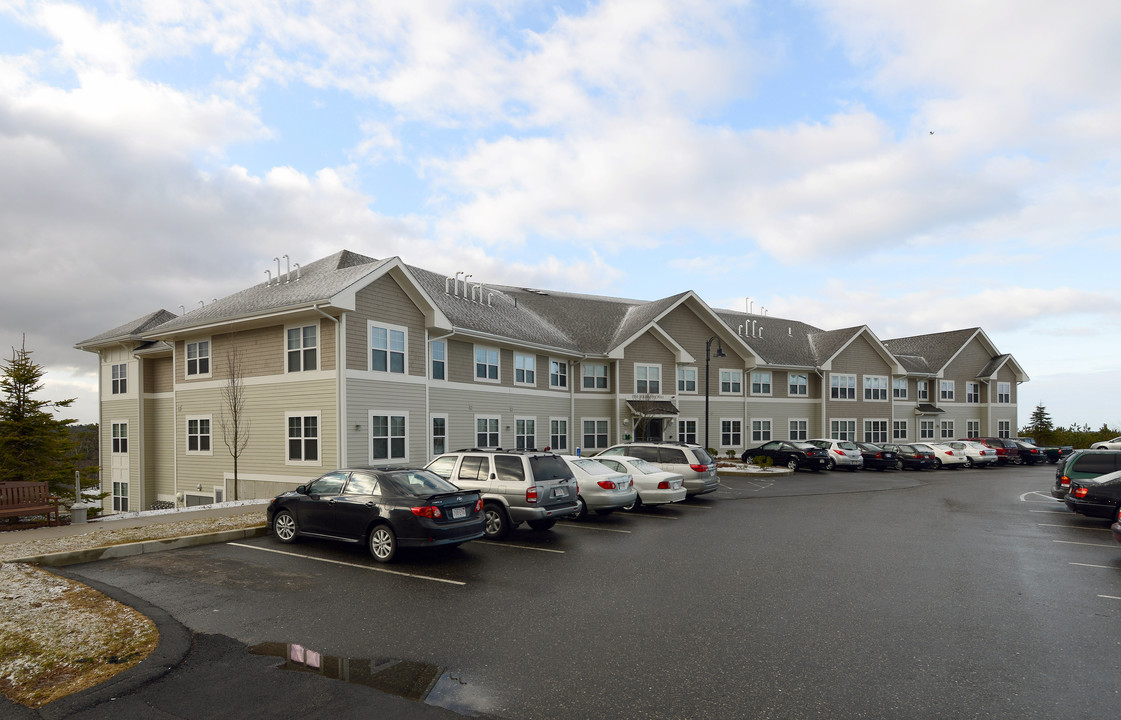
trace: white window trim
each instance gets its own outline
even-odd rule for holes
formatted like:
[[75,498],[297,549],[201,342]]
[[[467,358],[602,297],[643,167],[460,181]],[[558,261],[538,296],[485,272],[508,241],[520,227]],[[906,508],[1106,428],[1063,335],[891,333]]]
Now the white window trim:
[[[443,383],[448,382],[449,374],[449,364],[448,360],[449,350],[448,344],[446,339],[429,340],[429,356],[428,377],[430,381]],[[435,378],[433,370],[435,362],[443,362],[443,378]],[[444,349],[444,356],[442,360],[437,360],[434,355],[433,347],[438,344],[442,345]]]
[[[976,404],[980,403],[981,393],[981,383],[973,381],[966,381],[966,402],[972,404]],[[973,399],[970,399],[971,394]]]
[[[500,384],[502,379],[502,354],[501,349],[495,346],[475,344],[472,349],[472,377],[475,382],[494,384]],[[484,377],[478,377],[478,352],[481,350],[496,353],[496,378]],[[489,368],[491,364],[488,362],[484,364]]]
[[683,389],[679,384],[683,381],[679,378],[675,378],[675,382],[677,385],[677,393],[682,394],[694,395],[699,393],[699,374],[697,368],[694,366],[685,366],[677,368],[678,373],[692,371],[693,375],[693,390]]
[[[880,375],[863,375],[864,402],[889,402],[891,398],[891,388],[888,376]],[[873,398],[869,397],[873,390],[881,390],[884,396],[881,398]],[[874,382],[878,380],[882,382],[882,388],[875,388],[870,386],[870,381]]]
[[997,435],[998,438],[1007,438],[1011,437],[1011,430],[1012,424],[1010,420],[997,420],[997,428],[998,426]]
[[[936,441],[938,428],[936,421],[932,420],[918,420],[917,435],[917,441],[921,442]],[[930,437],[924,436],[924,424],[929,424],[930,430]]]
[[[536,354],[515,351],[513,354],[513,381],[515,386],[530,387],[537,387],[537,358]],[[533,381],[518,381],[517,376],[519,370],[518,363],[519,358],[525,360],[529,360],[532,364],[532,368],[520,368],[525,373],[533,373]],[[499,366],[499,375],[500,373],[500,364]]]
[[[879,443],[886,443],[891,442],[892,429],[891,421],[883,418],[876,419],[864,419],[864,433],[863,431],[864,442]],[[882,434],[884,439],[880,440],[876,440],[872,439],[874,432],[871,428],[876,422],[882,426]]]
[[[662,367],[661,364],[651,363],[636,363],[634,365],[634,393],[637,395],[662,395],[664,390],[663,378],[661,371]],[[639,380],[638,375],[639,368],[643,368],[647,369],[647,390],[643,392],[638,390],[638,386]],[[650,378],[650,369],[656,370],[658,377],[658,392],[652,392],[649,390]]]
[[[908,400],[909,394],[909,384],[907,378],[891,378],[891,399],[898,401],[904,401]],[[896,394],[896,384],[898,383],[902,385],[901,389],[902,393],[897,396]]]
[[[966,437],[980,437],[981,427],[980,419],[966,419],[967,426],[966,431]],[[971,424],[975,425],[977,435],[970,436],[970,426]]]
[[[939,402],[956,402],[956,382],[952,380],[939,379]],[[949,384],[949,395],[946,397],[946,392],[943,386],[945,384]]]
[[[214,364],[214,347],[212,338],[208,337],[184,342],[184,377],[188,379],[194,379],[211,378],[213,374]],[[188,347],[193,344],[196,345],[203,342],[207,343],[208,349],[207,357],[208,361],[207,366],[209,370],[205,373],[198,373],[190,374],[188,371]]]
[[[128,455],[130,452],[131,439],[129,431],[129,421],[126,419],[110,420],[110,433],[109,437],[110,441],[110,454],[115,455]],[[125,451],[121,452],[113,449],[113,440],[115,439],[112,433],[114,426],[124,426]]]
[[[569,426],[569,417],[553,416],[548,419],[549,425],[548,429],[549,447],[552,452],[567,453],[571,446],[571,436]],[[553,439],[552,424],[555,422],[564,422],[564,431],[563,436],[565,440],[565,447],[553,446]]]
[[[122,363],[111,363],[109,372],[110,380],[109,385],[110,391],[110,395],[117,396],[127,396],[129,392],[128,363],[124,362]],[[119,386],[119,382],[124,382],[124,391],[119,391],[115,388]],[[115,371],[122,373],[116,377],[112,376]],[[118,371],[117,368],[121,368],[124,370]]]
[[[610,363],[593,363],[581,363],[580,385],[579,389],[581,392],[604,393],[610,392]],[[591,376],[585,374],[585,369],[591,369],[594,368],[604,368],[605,387],[601,388],[595,387],[595,380],[598,376],[593,373]],[[586,387],[584,381],[587,376],[593,378],[593,387]]]
[[[443,454],[449,451],[449,433],[450,429],[449,422],[449,417],[447,413],[432,413],[429,417],[429,449],[432,458],[439,454]],[[434,421],[441,418],[444,422],[444,450],[437,452],[434,443],[436,437],[434,429]]]
[[834,423],[847,423],[846,427],[851,427],[853,437],[847,438],[848,441],[855,441],[858,439],[857,434],[858,430],[857,421],[855,418],[829,418],[829,439],[840,440],[843,438],[834,437],[833,426],[834,428]]
[[[313,322],[309,322],[289,324],[284,326],[283,358],[284,374],[310,372],[314,372],[322,369],[321,346],[322,346],[321,329],[320,324],[317,321]],[[303,357],[303,352],[306,348],[302,347],[303,336],[302,329],[306,327],[315,327],[316,331],[316,343],[314,347],[315,352],[316,366],[315,370],[310,371],[306,369]],[[288,354],[290,351],[288,347],[288,331],[297,329],[301,330],[300,366],[300,370],[294,371],[289,369]]]
[[693,427],[694,443],[699,435],[699,431],[700,425],[699,418],[689,417],[678,417],[675,427],[677,440],[681,442],[686,442],[682,438],[680,423],[685,422],[693,422]]
[[517,443],[519,435],[518,430],[518,422],[532,422],[534,427],[532,435],[527,435],[530,440],[527,446],[523,450],[537,450],[538,420],[537,416],[515,416],[513,429],[514,435],[513,447],[518,450]]
[[[743,371],[736,369],[721,369],[719,372],[719,395],[743,396],[744,382]],[[738,391],[730,389],[727,393],[723,390],[724,378],[725,373],[730,374],[730,384],[735,382],[735,379],[738,375],[738,380],[740,387]],[[773,384],[770,386],[773,388]]]
[[[787,439],[791,441],[803,441],[809,438],[809,418],[788,418],[787,427],[788,430],[787,435],[788,435]],[[795,422],[805,423],[806,430],[805,428],[806,438],[793,438],[790,428],[790,424]]]
[[[808,397],[808,384],[809,377],[807,373],[788,373],[787,378],[787,392],[789,397]],[[802,378],[802,383],[794,384],[794,378]],[[801,391],[790,392],[792,386]]]
[[[550,357],[548,361],[549,363],[549,389],[562,390],[566,391],[570,389],[571,379],[570,374],[571,364],[567,360],[560,358],[556,358]],[[565,384],[554,383],[553,363],[559,364],[564,367],[564,373],[559,377],[563,377]]]
[[[591,449],[595,450],[604,449],[611,446],[611,429],[610,418],[606,417],[581,417],[579,429],[580,430],[579,437],[581,443],[578,447],[582,449]],[[590,448],[583,443],[585,436],[584,428],[586,422],[593,422],[597,423],[602,422],[606,423],[606,444],[601,448],[597,445]],[[595,435],[600,434],[596,431]]]
[[[748,431],[752,442],[769,442],[775,440],[774,423],[772,418],[750,418]],[[755,423],[768,423],[770,438],[766,440],[760,439],[756,440],[756,434]],[[760,433],[762,432],[762,428],[760,428]]]
[[[735,448],[744,447],[745,426],[743,418],[720,418],[718,422],[719,448]],[[723,428],[725,422],[732,423],[739,423],[739,433],[740,443],[725,444]],[[735,434],[734,431],[728,434]]]
[[[368,413],[367,433],[368,437],[368,459],[371,466],[381,464],[386,465],[405,464],[409,462],[410,419],[409,411],[393,410],[380,410],[370,409]],[[389,430],[392,431],[392,417],[403,417],[405,425],[404,430],[404,455],[400,457],[392,456],[391,441],[394,436],[390,434],[386,437],[389,444],[390,457],[374,459],[373,426],[373,419],[380,416],[385,416],[390,419]]]
[[[1011,404],[1011,382],[1003,382],[997,381],[997,404]],[[1003,387],[1007,389],[1007,392],[1002,392]]]
[[[893,441],[907,440],[909,437],[909,421],[905,419],[900,420],[893,420],[891,431]],[[903,437],[896,437],[896,424],[902,424],[903,433]]]
[[[773,396],[774,380],[774,373],[771,371],[752,371],[749,376],[749,382],[748,389],[751,396],[766,397]],[[758,392],[755,391],[755,374],[764,375],[768,378],[764,381],[761,377],[759,385],[766,384],[768,389],[765,392],[761,390]]]
[[[367,329],[366,347],[368,372],[381,376],[409,376],[409,327],[401,326],[377,321],[367,320]],[[389,331],[399,331],[403,333],[403,372],[399,373],[391,371],[392,364],[390,360],[391,352],[389,338],[387,332],[386,365],[386,370],[374,370],[372,354],[374,349],[372,343],[372,332],[375,327]]]
[[[283,454],[286,466],[322,467],[324,452],[324,435],[321,410],[309,411],[286,411],[284,416],[283,445]],[[317,418],[317,436],[318,460],[314,461],[300,460],[290,460],[288,446],[289,439],[288,432],[290,418],[295,417],[305,418],[313,416]]]
[[916,383],[916,392],[917,400],[920,401],[924,400],[929,401],[929,380],[918,380]]
[[[491,449],[504,446],[501,439],[502,433],[502,420],[500,415],[482,414],[476,414],[473,419],[472,428],[472,440],[471,447],[476,447],[480,449]],[[493,420],[497,421],[497,443],[493,445],[480,445],[478,441],[478,424],[479,420]],[[487,434],[490,434],[489,429]]]
[[[940,420],[938,423],[938,439],[939,441],[956,439],[956,425],[955,420],[951,419],[947,420]],[[949,426],[949,435],[946,434],[946,429],[947,423]]]
[[[857,375],[850,373],[832,373],[831,371],[830,375],[828,400],[842,402],[855,402],[857,398]],[[838,384],[837,389],[853,390],[853,397],[833,397],[833,378],[842,379],[851,379],[851,385],[847,383],[842,386]]]
[[[186,455],[193,456],[213,456],[214,440],[214,426],[213,419],[211,414],[203,415],[186,415],[184,421],[185,438],[184,446]],[[209,426],[209,443],[210,449],[206,451],[194,450],[189,450],[189,429],[191,421],[200,421],[203,420],[207,421]]]

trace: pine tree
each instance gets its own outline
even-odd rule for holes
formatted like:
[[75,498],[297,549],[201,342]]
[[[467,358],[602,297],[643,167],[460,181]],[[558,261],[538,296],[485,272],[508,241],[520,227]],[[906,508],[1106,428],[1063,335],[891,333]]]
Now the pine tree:
[[1054,430],[1054,424],[1041,401],[1035,408],[1030,418],[1030,423],[1027,429],[1030,435],[1036,439],[1037,443],[1051,443]]
[[44,368],[32,360],[25,342],[19,350],[13,349],[12,358],[0,365],[0,390],[4,396],[0,400],[0,481],[47,481],[51,483],[51,492],[56,495],[70,487],[68,495],[73,495],[74,447],[68,428],[77,420],[55,418],[54,411],[68,407],[74,402],[74,398],[58,401],[36,399],[35,395],[43,389],[42,379],[45,374]]

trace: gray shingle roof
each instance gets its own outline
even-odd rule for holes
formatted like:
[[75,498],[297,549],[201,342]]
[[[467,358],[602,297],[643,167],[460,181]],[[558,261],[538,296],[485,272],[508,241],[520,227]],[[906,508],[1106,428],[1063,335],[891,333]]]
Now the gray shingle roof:
[[799,321],[716,308],[715,312],[766,364],[797,367],[814,367],[819,363],[810,340],[811,334],[824,332],[818,328]]
[[77,343],[76,347],[81,348],[90,347],[107,343],[132,339],[137,341],[141,335],[163,324],[175,319],[176,315],[164,309],[160,309],[142,317]]
[[[978,332],[979,328],[968,328],[959,330],[900,338],[884,341],[884,345],[896,356],[908,356],[924,358],[928,369],[919,372],[939,372],[961,348]],[[905,362],[903,367],[908,367]]]

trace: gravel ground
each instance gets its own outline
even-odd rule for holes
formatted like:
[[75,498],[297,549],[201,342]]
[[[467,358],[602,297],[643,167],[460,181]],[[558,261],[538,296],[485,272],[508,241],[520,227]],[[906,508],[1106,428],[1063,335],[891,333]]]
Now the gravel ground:
[[71,536],[0,544],[0,694],[32,708],[95,685],[143,660],[158,644],[158,634],[153,624],[144,616],[83,585],[32,566],[9,561],[23,557],[260,526],[265,522],[264,505],[248,506],[245,513],[213,518],[173,520],[139,527],[113,528],[110,521],[106,527]]

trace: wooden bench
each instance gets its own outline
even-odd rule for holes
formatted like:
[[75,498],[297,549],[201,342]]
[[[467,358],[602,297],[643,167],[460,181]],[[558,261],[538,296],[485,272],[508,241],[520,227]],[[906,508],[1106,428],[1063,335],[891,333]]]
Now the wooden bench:
[[[0,482],[0,517],[16,517],[40,515],[46,514],[48,525],[60,524],[59,513],[59,498],[50,494],[48,482]],[[52,523],[52,513],[55,519]]]

